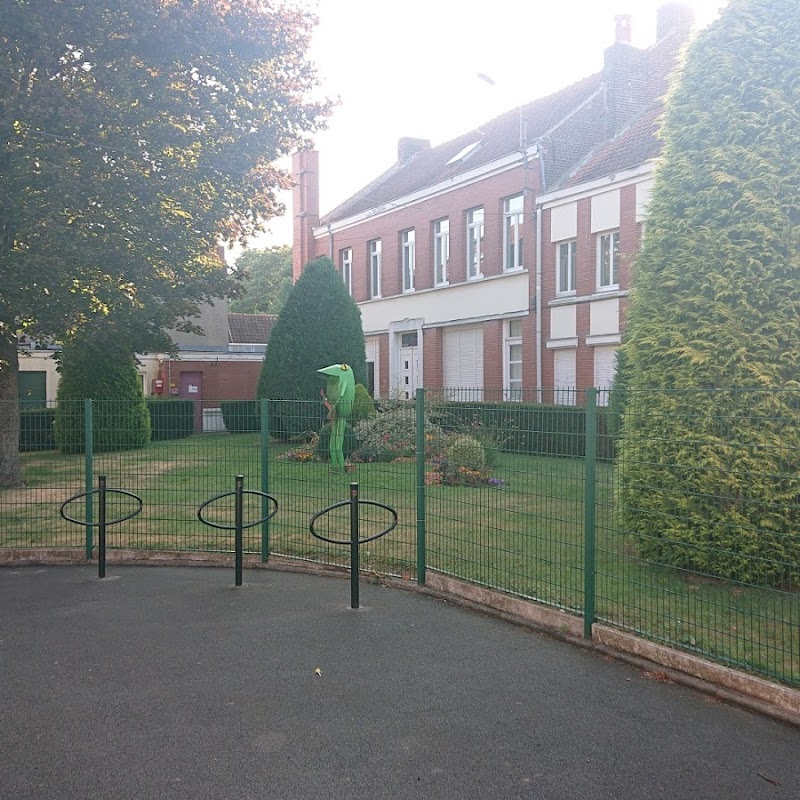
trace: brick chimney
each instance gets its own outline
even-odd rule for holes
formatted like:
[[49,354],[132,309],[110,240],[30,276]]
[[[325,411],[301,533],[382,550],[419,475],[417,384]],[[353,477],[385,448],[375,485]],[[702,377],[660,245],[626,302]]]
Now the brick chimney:
[[317,151],[309,149],[294,153],[292,161],[293,189],[293,279],[296,283],[304,266],[314,258],[314,247],[313,228],[319,225],[319,155]]
[[615,42],[605,50],[603,74],[606,88],[607,115],[606,134],[608,138],[614,137],[634,119],[643,109],[646,99],[648,82],[646,56],[645,52],[634,46],[631,41],[632,29],[629,15],[618,15],[615,19]]
[[418,152],[429,149],[431,145],[430,140],[426,139],[407,137],[401,137],[398,142],[398,163],[404,163]]

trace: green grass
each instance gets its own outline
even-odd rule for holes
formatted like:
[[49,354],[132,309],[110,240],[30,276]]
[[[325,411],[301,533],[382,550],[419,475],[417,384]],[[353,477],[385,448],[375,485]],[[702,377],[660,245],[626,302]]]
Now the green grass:
[[[492,473],[506,482],[502,488],[430,485],[426,491],[427,564],[430,568],[581,614],[584,600],[584,465],[582,460],[498,454]],[[649,638],[795,685],[800,685],[800,595],[715,580],[642,561],[634,541],[619,530],[614,503],[614,472],[610,464],[597,464],[597,618]],[[234,533],[207,527],[196,518],[197,507],[212,496],[234,490],[234,475],[243,474],[246,490],[261,488],[260,441],[258,434],[222,434],[153,443],[141,450],[95,456],[94,475],[106,474],[109,487],[124,488],[142,496],[145,509],[136,518],[109,528],[108,547],[231,552]],[[412,578],[416,573],[415,465],[409,462],[361,464],[350,475],[333,474],[326,464],[293,462],[280,458],[286,447],[272,444],[268,468],[269,488],[281,508],[268,527],[270,553],[332,564],[348,564],[349,549],[316,540],[307,529],[311,516],[325,507],[348,499],[350,482],[358,481],[361,497],[396,507],[400,524],[390,535],[362,547],[362,568]],[[58,507],[66,498],[84,490],[84,456],[64,456],[54,453],[30,453],[22,455],[27,489],[0,491],[0,547],[83,547],[84,528],[59,518]],[[348,511],[345,507],[318,521],[318,530],[331,538],[347,539],[349,531]],[[362,508],[362,537],[388,526],[389,515],[372,507]],[[222,524],[232,524],[232,498],[226,498],[207,510],[208,517]],[[245,549],[261,553],[262,525],[245,530]],[[131,500],[109,496],[109,517],[120,516],[132,510]],[[247,495],[244,521],[260,517],[260,499]],[[71,515],[83,518],[83,500],[69,506]]]

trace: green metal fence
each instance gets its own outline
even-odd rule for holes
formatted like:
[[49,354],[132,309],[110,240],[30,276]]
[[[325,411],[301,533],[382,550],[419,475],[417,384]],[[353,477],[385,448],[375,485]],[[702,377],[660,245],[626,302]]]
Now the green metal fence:
[[[475,391],[456,401],[452,392],[419,392],[415,401],[381,402],[378,409],[353,424],[345,443],[348,472],[333,472],[327,462],[327,431],[320,404],[272,401],[210,402],[171,400],[148,401],[149,442],[139,447],[121,403],[88,401],[23,414],[20,445],[26,487],[0,489],[0,548],[68,547],[89,555],[95,544],[85,530],[59,517],[63,500],[92,488],[99,474],[106,475],[109,486],[133,491],[143,499],[143,513],[108,530],[108,549],[232,552],[233,535],[201,524],[196,508],[211,496],[233,490],[235,475],[244,475],[245,487],[268,492],[279,500],[279,512],[270,522],[245,530],[245,550],[267,560],[271,554],[329,564],[347,564],[348,552],[311,537],[307,525],[314,512],[348,497],[349,482],[359,482],[360,496],[396,508],[401,523],[393,533],[362,548],[362,569],[424,581],[428,571],[436,571],[583,615],[587,637],[595,620],[794,686],[800,686],[800,528],[793,523],[800,518],[800,447],[796,440],[800,392],[642,394],[629,396],[624,417],[597,403],[597,392],[589,389],[579,406],[546,406],[518,396],[513,403]],[[349,523],[345,507],[318,522],[318,530],[335,538],[346,538]],[[362,536],[386,527],[386,512],[367,506],[361,520]],[[208,509],[219,522],[233,522],[233,499]],[[262,517],[262,499],[246,496],[245,520]],[[72,514],[91,520],[96,513],[89,497]],[[126,498],[115,496],[110,514],[124,516]]]

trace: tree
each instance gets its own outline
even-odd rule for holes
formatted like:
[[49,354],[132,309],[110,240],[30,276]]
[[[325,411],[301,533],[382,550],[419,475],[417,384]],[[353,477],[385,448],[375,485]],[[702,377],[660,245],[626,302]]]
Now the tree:
[[270,429],[273,434],[286,437],[321,428],[323,419],[320,403],[320,391],[325,384],[316,370],[338,363],[347,363],[352,367],[356,383],[366,384],[366,364],[365,345],[360,312],[330,259],[320,258],[307,265],[290,293],[285,305],[272,330],[259,381],[257,395],[275,400],[296,400],[295,404],[273,403],[270,418]]
[[288,175],[274,166],[276,159],[305,144],[305,134],[319,129],[330,105],[307,99],[317,80],[305,57],[314,20],[306,13],[270,0],[140,0],[134,3],[112,0],[44,2],[40,0],[0,0],[0,77],[0,401],[14,410],[1,416],[12,421],[0,433],[0,487],[21,483],[16,444],[17,335],[20,329],[32,337],[66,339],[97,315],[109,318],[133,350],[166,348],[164,330],[186,325],[201,302],[234,293],[236,281],[225,272],[214,252],[217,241],[242,241],[262,228],[262,221],[281,212],[276,191],[288,186]]
[[103,330],[86,329],[65,346],[61,354],[59,368],[62,374],[58,389],[58,403],[55,422],[56,443],[61,451],[67,453],[83,452],[85,443],[84,406],[82,401],[88,398],[93,399],[93,448],[95,452],[126,450],[142,447],[150,441],[150,418],[134,357],[124,344],[118,345],[112,329],[105,325]]
[[800,559],[800,397],[800,205],[796,186],[800,169],[800,21],[796,0],[733,0],[718,21],[697,37],[687,52],[682,72],[668,99],[663,131],[664,149],[658,169],[641,252],[635,267],[624,349],[626,397],[621,456],[625,529],[639,535],[644,554],[664,563],[743,581],[781,583],[798,580]]
[[235,270],[243,279],[241,296],[231,302],[228,306],[232,312],[247,313],[279,314],[292,287],[292,249],[288,245],[263,249],[246,250],[236,261]]

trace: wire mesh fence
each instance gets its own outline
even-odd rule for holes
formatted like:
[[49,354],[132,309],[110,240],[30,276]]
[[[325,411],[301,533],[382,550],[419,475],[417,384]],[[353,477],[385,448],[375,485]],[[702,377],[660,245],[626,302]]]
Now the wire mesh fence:
[[[108,486],[132,491],[143,499],[143,513],[108,530],[108,549],[232,552],[233,533],[202,524],[196,509],[212,496],[234,491],[235,475],[243,475],[245,488],[270,493],[280,506],[274,519],[243,531],[245,552],[343,565],[349,562],[348,548],[321,542],[308,531],[309,519],[321,509],[347,499],[349,483],[358,482],[360,496],[397,509],[399,525],[390,535],[362,546],[361,569],[423,580],[426,568],[580,614],[657,641],[798,687],[800,679],[800,392],[630,392],[621,414],[619,404],[600,405],[594,391],[574,405],[537,403],[535,397],[440,390],[414,400],[382,401],[350,423],[344,441],[345,472],[330,469],[330,431],[320,402],[226,401],[148,400],[145,414],[110,400],[23,411],[17,428],[24,486],[0,489],[0,548],[70,547],[90,553],[86,530],[62,519],[58,508],[66,498],[91,490],[99,474],[107,476]],[[329,538],[347,539],[350,513],[344,506],[318,521],[315,527]],[[362,538],[385,528],[389,521],[384,510],[366,505],[360,514]],[[258,495],[246,495],[244,521],[261,519],[264,502]],[[91,496],[74,501],[71,514],[91,521],[96,513]],[[233,500],[229,496],[212,507],[216,522],[233,521]],[[125,516],[125,497],[117,497],[115,516]],[[17,409],[0,409],[5,422]]]

